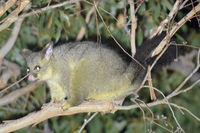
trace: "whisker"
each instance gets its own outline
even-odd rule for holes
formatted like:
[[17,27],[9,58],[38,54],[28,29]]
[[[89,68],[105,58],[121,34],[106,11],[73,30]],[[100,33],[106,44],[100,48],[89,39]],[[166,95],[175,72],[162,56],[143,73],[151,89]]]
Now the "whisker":
[[29,76],[31,74],[26,74],[26,75],[17,81],[13,83],[7,87],[0,91],[0,94],[2,94],[7,91],[7,90],[20,82]]

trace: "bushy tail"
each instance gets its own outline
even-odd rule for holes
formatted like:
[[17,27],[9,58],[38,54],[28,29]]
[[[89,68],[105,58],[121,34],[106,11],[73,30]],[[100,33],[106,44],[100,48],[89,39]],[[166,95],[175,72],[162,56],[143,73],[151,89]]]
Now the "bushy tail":
[[159,44],[164,38],[166,35],[166,33],[161,33],[161,34],[156,36],[151,39],[146,40],[136,51],[135,58],[137,60],[142,64],[146,66],[147,64],[147,62],[146,62],[150,57],[152,53]]
[[154,50],[159,44],[163,39],[165,37],[165,33],[161,33],[161,34],[157,36],[152,38],[152,39],[147,40],[136,50],[136,54],[134,58],[142,64],[142,66],[136,62],[134,61],[130,64],[127,70],[128,75],[130,75],[132,82],[132,89],[134,92],[138,92],[137,91],[144,79],[147,72],[147,64],[148,66],[147,60],[151,58],[151,54]]

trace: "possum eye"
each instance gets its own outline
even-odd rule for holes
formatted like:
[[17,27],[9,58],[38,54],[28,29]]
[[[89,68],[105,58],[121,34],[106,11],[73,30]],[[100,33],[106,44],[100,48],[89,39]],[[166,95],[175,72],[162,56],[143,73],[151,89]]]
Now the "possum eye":
[[27,71],[28,74],[30,72],[30,68],[28,67],[26,71]]
[[41,67],[37,65],[36,65],[34,69],[34,70],[39,71],[40,71]]

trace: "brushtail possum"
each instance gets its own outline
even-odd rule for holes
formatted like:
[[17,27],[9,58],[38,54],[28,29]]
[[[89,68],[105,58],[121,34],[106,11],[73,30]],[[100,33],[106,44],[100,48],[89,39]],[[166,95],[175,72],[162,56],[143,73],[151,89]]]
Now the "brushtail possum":
[[[37,79],[46,81],[50,89],[51,97],[52,101],[65,101],[63,105],[64,109],[77,105],[81,103],[85,100],[107,100],[113,101],[118,100],[123,98],[135,89],[137,89],[143,80],[147,71],[146,69],[139,64],[133,61],[129,64],[125,63],[125,61],[113,50],[101,45],[100,46],[93,42],[77,42],[75,43],[70,43],[66,44],[53,48],[52,44],[47,45],[42,51],[38,52],[32,52],[29,50],[23,50],[23,54],[27,62],[28,67],[27,71],[30,73],[29,80],[33,80]],[[162,35],[146,41],[137,51],[135,57],[143,66],[147,66],[146,62],[150,55],[153,49],[157,46],[164,36]]]

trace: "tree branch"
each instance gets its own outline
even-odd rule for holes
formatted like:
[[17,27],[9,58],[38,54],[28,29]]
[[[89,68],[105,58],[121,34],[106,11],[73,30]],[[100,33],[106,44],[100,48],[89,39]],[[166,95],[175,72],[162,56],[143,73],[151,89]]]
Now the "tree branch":
[[4,3],[0,3],[0,17],[11,7],[15,4],[17,0],[8,0],[8,1]]
[[[93,4],[90,10],[89,10],[85,18],[86,25],[87,24],[88,24],[91,16],[92,16],[93,13],[95,13],[95,8]],[[77,41],[79,41],[84,37],[86,30],[84,26],[82,26],[76,38]],[[98,6],[99,1],[97,1],[96,3]]]
[[[4,59],[3,61],[3,65],[4,66],[0,68],[2,68],[3,68],[2,75],[1,73],[0,78],[0,88],[3,88],[7,86],[7,83],[10,78],[14,77],[16,79],[17,77],[20,73],[20,67],[16,64],[7,60]],[[6,67],[7,68],[4,68],[3,67]]]
[[4,24],[0,25],[0,31],[1,31],[7,28],[14,22],[18,19],[20,18],[24,18],[30,16],[35,15],[39,13],[43,13],[41,12],[45,11],[56,8],[69,4],[75,3],[83,0],[75,0],[67,1],[57,4],[49,6],[39,9],[36,10],[28,13],[24,13],[18,16],[19,13],[24,9],[27,4],[29,4],[29,0],[25,0],[23,1],[22,1],[20,6],[17,7],[20,7],[16,9],[8,16],[2,21],[3,23]]
[[81,133],[87,124],[99,113],[97,112],[96,112],[87,119],[85,119],[83,124],[80,129],[78,133]]
[[39,9],[33,11],[28,13],[25,13],[19,16],[21,18],[22,17],[23,18],[34,15],[41,13],[45,11],[60,7],[67,5],[67,4],[71,4],[76,3],[81,1],[83,0],[72,0],[68,1],[64,1],[64,2],[52,5]]
[[15,43],[18,35],[21,28],[21,25],[24,19],[22,18],[23,19],[19,19],[17,20],[13,29],[10,37],[6,43],[0,50],[0,63],[2,63],[2,61],[6,54],[11,50]]
[[133,58],[136,52],[136,46],[135,42],[136,38],[135,40],[136,34],[135,36],[137,25],[137,20],[135,16],[135,9],[134,2],[133,2],[129,0],[130,7],[131,13],[131,33],[130,37],[131,43],[131,51]]
[[170,38],[175,34],[177,30],[181,27],[189,20],[198,12],[200,11],[200,3],[195,7],[184,17],[171,29],[167,35],[159,45],[154,51],[152,54],[152,58],[153,57],[160,53],[164,47],[167,43],[169,39]]
[[[26,9],[27,5],[31,3],[30,2],[29,0],[21,0],[17,8],[13,11],[4,19],[0,22],[1,23],[2,23],[0,26],[0,31],[4,30],[5,29],[10,26],[13,22],[17,21],[18,19],[18,14],[25,9]],[[21,21],[24,19],[22,19],[18,20]]]
[[162,32],[162,31],[166,25],[167,24],[168,24],[175,15],[179,9],[180,3],[183,1],[181,0],[176,0],[176,1],[172,9],[167,17],[168,18],[166,18],[162,21],[158,27],[157,26],[155,30],[154,28],[154,30],[150,37],[151,38],[155,36],[160,32]]
[[[11,132],[22,128],[30,125],[34,125],[39,123],[49,118],[55,117],[56,116],[71,115],[81,113],[98,112],[109,113],[113,113],[117,111],[118,110],[127,110],[144,107],[151,107],[162,104],[166,104],[169,106],[175,106],[165,100],[168,100],[175,96],[174,94],[172,97],[168,97],[168,96],[160,100],[146,104],[138,104],[127,106],[119,106],[115,105],[111,102],[105,102],[101,101],[95,102],[94,101],[90,102],[85,102],[80,105],[74,107],[70,107],[68,110],[64,111],[61,108],[61,104],[63,103],[51,103],[47,104],[39,111],[31,113],[24,117],[20,118],[16,120],[4,121],[4,123],[2,124],[0,124],[0,133]],[[179,107],[190,114],[198,120],[199,120],[199,118],[191,112],[188,110],[180,106]],[[192,87],[198,83],[195,83],[193,85],[185,89],[186,91],[191,90]],[[177,93],[177,95],[181,94],[182,92],[181,93]],[[158,89],[154,88],[155,89],[158,91]]]
[[1,98],[0,99],[0,106],[2,106],[10,103],[16,100],[21,96],[29,92],[34,90],[36,88],[43,84],[43,82],[36,82],[34,83],[33,83],[27,86],[20,89],[18,89]]
[[78,106],[72,107],[65,111],[64,112],[61,108],[61,104],[63,103],[57,103],[51,104],[51,103],[46,105],[39,111],[31,113],[24,117],[16,120],[6,121],[5,120],[3,124],[0,124],[0,133],[2,133],[11,132],[27,126],[34,124],[34,125],[39,123],[49,118],[56,117],[54,116],[69,115],[81,113],[96,112],[108,113],[112,112],[112,113],[116,111],[113,104],[110,102],[96,102],[90,103],[89,101]]

